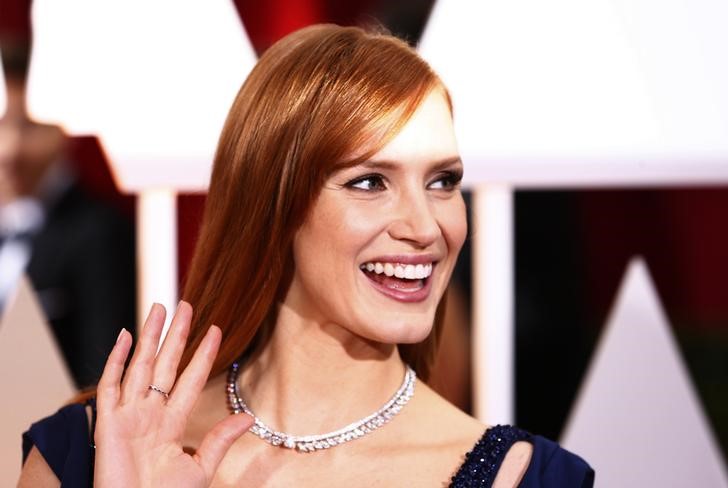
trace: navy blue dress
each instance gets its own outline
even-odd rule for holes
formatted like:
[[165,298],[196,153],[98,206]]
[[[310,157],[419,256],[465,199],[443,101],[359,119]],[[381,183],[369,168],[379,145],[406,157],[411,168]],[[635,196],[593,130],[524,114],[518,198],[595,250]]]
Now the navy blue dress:
[[[532,443],[533,451],[529,466],[519,486],[523,488],[587,488],[593,486],[594,472],[587,463],[577,456],[563,449],[553,442],[542,437],[532,435],[515,427],[499,425],[488,429],[465,458],[464,462],[452,479],[450,487],[459,488],[479,488],[490,487],[507,452],[513,443],[522,440]],[[34,445],[38,449],[52,470],[61,481],[62,488],[84,488],[92,486],[94,449],[85,405],[73,404],[60,409],[57,413],[34,424],[23,435],[23,463]],[[90,424],[95,425],[95,418]]]

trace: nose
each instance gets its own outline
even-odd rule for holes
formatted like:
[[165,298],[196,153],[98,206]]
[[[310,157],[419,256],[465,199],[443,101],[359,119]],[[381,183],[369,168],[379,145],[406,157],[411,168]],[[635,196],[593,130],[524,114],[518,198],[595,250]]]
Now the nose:
[[393,214],[393,218],[388,230],[391,237],[396,240],[406,241],[418,248],[425,248],[433,244],[441,234],[441,228],[431,203],[423,191],[409,191],[402,194],[398,200]]

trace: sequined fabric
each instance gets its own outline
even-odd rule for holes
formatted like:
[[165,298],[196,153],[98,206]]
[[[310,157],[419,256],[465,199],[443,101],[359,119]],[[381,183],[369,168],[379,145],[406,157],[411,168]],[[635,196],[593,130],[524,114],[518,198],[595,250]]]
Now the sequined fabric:
[[492,486],[493,481],[508,450],[515,442],[529,438],[530,434],[513,426],[503,425],[497,425],[488,429],[470,452],[465,456],[465,461],[451,481],[450,488],[482,488]]

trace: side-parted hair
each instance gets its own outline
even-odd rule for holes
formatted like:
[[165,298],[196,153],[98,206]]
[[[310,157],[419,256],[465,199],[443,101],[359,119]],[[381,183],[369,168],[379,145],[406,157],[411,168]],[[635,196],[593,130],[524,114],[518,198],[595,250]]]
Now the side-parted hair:
[[[439,88],[450,103],[448,93],[434,71],[405,42],[385,34],[368,32],[356,27],[317,25],[294,32],[273,45],[264,53],[237,94],[222,131],[218,145],[201,229],[182,296],[195,308],[189,340],[180,366],[186,366],[211,323],[220,326],[224,338],[210,375],[222,374],[233,361],[265,342],[275,321],[278,303],[285,295],[293,274],[292,242],[326,180],[336,169],[366,161],[396,135],[430,91]],[[445,299],[439,304],[433,332],[421,344],[399,345],[401,357],[427,380],[440,333]]]

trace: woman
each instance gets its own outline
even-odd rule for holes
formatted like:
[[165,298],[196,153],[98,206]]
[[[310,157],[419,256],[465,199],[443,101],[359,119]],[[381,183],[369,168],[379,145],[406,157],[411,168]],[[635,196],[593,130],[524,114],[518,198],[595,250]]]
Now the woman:
[[[97,411],[76,404],[33,426],[25,438],[26,461],[20,483],[51,487],[57,478],[73,476],[81,486],[89,483],[92,461],[95,486],[439,486],[452,480],[454,486],[507,486],[542,482],[558,474],[557,486],[589,486],[592,472],[584,462],[548,441],[508,426],[489,429],[449,404],[425,385],[440,331],[446,286],[466,234],[465,210],[458,186],[463,172],[453,132],[450,99],[441,81],[409,47],[392,37],[330,25],[305,28],[278,42],[262,56],[235,99],[219,142],[203,224],[184,294],[164,343],[154,358],[165,313],[160,305],[152,308],[122,382],[123,365],[132,345],[129,333],[122,331],[97,388]],[[52,452],[59,425],[72,448],[55,458]],[[95,456],[87,446],[89,424],[96,444]]]

